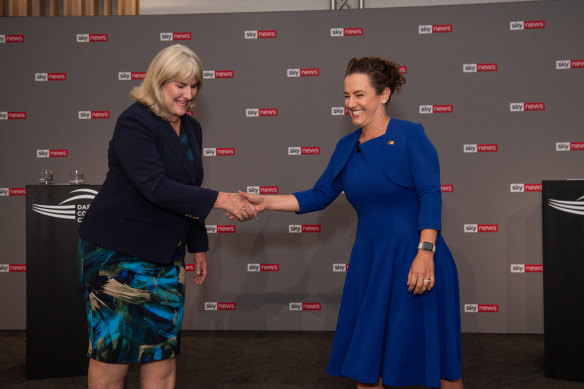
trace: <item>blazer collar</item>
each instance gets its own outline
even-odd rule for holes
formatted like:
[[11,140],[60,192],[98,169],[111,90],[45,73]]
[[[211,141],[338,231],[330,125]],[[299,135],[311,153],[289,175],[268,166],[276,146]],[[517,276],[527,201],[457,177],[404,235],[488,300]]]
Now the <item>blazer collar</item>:
[[[175,156],[180,162],[183,168],[193,183],[196,183],[196,175],[193,163],[189,159],[186,153],[184,146],[181,142],[179,137],[176,134],[169,122],[157,117],[156,123],[165,140]],[[181,124],[185,126],[184,130],[188,133],[190,132],[186,127],[189,124],[181,117]],[[192,142],[192,137],[189,137],[189,142]],[[190,147],[193,148],[193,144],[191,143]]]

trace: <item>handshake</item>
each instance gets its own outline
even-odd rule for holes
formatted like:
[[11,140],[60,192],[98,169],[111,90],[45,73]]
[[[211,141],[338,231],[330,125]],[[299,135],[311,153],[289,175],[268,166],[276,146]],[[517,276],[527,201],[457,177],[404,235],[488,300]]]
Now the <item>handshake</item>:
[[219,192],[214,208],[218,208],[224,210],[227,216],[232,220],[237,220],[242,222],[258,218],[259,213],[265,210],[266,206],[264,196],[250,194],[240,191],[237,193],[233,193]]

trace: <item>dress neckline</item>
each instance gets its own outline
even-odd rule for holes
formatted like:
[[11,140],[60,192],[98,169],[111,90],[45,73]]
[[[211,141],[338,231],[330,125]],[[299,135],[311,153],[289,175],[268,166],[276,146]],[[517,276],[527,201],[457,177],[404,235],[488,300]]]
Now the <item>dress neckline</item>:
[[362,128],[359,130],[361,131],[359,137],[358,136],[358,141],[359,145],[363,145],[371,141],[373,141],[377,139],[381,139],[388,135],[390,126],[392,122],[392,118],[390,116],[390,119],[387,125],[385,132],[379,135],[364,142],[359,141],[359,138],[360,136],[363,132]]

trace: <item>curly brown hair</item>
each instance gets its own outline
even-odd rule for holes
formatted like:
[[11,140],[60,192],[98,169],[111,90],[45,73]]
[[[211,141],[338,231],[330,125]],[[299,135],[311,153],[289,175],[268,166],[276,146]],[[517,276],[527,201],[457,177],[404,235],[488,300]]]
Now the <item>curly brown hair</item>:
[[391,90],[390,97],[401,92],[402,88],[406,81],[406,79],[400,71],[400,66],[391,60],[373,56],[368,57],[355,57],[350,60],[346,68],[345,77],[352,74],[357,73],[367,74],[373,87],[379,96],[387,86]]

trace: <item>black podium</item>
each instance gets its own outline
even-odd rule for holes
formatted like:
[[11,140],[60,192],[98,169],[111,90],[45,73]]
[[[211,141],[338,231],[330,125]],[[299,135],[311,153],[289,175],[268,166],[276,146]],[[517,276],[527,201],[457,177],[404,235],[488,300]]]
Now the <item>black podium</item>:
[[544,287],[544,315],[545,375],[551,378],[584,381],[584,288],[584,180],[576,181],[544,181],[542,188],[543,254],[544,271],[543,275]]
[[26,189],[26,257],[27,264],[26,307],[27,311],[26,324],[26,377],[30,379],[86,375],[88,361],[87,357],[88,339],[87,321],[81,287],[78,279],[76,255],[78,242],[77,231],[85,212],[100,187],[85,185],[28,185]]

